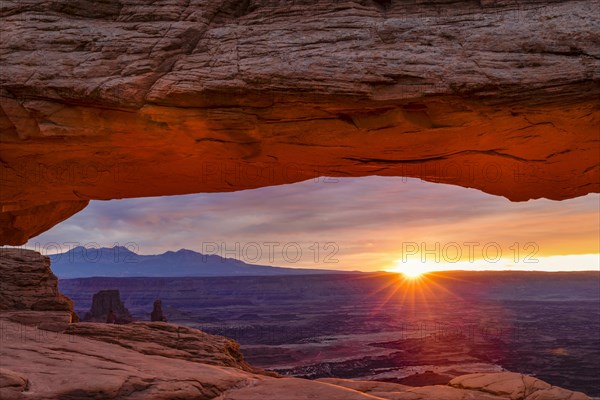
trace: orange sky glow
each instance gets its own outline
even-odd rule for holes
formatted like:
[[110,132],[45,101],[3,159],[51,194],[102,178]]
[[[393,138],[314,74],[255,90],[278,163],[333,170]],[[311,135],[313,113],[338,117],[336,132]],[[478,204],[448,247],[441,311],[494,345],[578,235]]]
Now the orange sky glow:
[[[472,189],[394,177],[370,177],[308,181],[293,184],[236,192],[91,202],[87,209],[29,242],[27,247],[57,252],[47,244],[77,243],[84,245],[91,243],[104,247],[129,244],[141,254],[154,254],[182,248],[239,259],[255,264],[348,270],[405,272],[411,270],[529,270],[564,271],[600,269],[600,195],[594,194],[559,202],[542,199],[516,203]],[[65,252],[68,245],[61,245]]]

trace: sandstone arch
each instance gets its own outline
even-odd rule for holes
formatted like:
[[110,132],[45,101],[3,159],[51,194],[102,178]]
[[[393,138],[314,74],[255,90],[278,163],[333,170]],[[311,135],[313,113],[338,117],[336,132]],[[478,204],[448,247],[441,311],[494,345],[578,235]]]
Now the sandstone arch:
[[0,163],[1,181],[0,244],[19,245],[82,209],[89,200],[234,190],[294,182],[317,176],[353,176],[378,175],[409,176],[475,188],[516,201],[542,197],[559,200],[599,191],[600,114],[598,110],[600,37],[591,15],[597,15],[599,1],[415,1],[395,2],[319,0],[195,1],[165,0],[147,4],[134,0],[110,0],[93,7],[74,6],[67,0],[52,1],[4,1],[1,11]]

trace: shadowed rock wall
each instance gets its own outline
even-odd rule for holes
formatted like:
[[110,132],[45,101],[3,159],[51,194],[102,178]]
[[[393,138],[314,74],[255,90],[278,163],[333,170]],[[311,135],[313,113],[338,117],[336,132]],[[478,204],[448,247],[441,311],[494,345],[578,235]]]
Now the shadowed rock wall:
[[58,289],[58,280],[50,269],[50,261],[48,257],[30,250],[7,248],[1,248],[0,253],[0,311],[54,311],[70,313],[73,320],[77,321],[77,316],[73,310],[73,302],[67,297],[61,294]]

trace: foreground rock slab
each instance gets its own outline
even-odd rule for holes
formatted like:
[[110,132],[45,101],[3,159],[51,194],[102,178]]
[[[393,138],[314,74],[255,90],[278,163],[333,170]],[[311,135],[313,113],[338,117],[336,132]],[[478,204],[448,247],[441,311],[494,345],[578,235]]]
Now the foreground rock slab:
[[115,344],[148,355],[157,355],[175,359],[236,368],[251,372],[265,372],[251,366],[245,362],[238,343],[233,340],[221,336],[211,335],[196,329],[160,322],[137,322],[126,325],[118,326],[110,324],[85,323],[71,324],[64,332],[70,335]]
[[[275,399],[298,400],[318,399],[329,400],[504,400],[590,400],[587,396],[555,387],[534,378],[510,373],[468,375],[454,379],[449,386],[429,386],[414,388],[398,384],[330,379],[315,381],[293,378],[280,378],[254,371],[236,356],[235,348],[221,346],[225,340],[194,330],[161,323],[121,325],[107,325],[90,323],[74,324],[66,333],[46,331],[0,318],[3,334],[0,339],[0,357],[2,361],[0,372],[0,398],[5,399],[193,399],[254,400]],[[173,333],[181,329],[184,333],[178,340],[182,347],[179,351]]]

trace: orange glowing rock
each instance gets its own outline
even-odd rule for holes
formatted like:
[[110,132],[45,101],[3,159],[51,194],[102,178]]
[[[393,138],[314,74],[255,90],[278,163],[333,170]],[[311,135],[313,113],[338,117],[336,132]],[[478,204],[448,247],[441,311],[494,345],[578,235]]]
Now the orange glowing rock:
[[317,176],[406,176],[478,189],[516,202],[541,197],[560,200],[599,191],[600,115],[598,109],[600,53],[590,17],[593,3],[580,1],[547,5],[463,2],[451,5],[391,3],[384,9],[375,2],[361,5],[327,0],[292,7],[260,2],[241,10],[232,3],[213,0],[199,4],[111,4],[97,11],[60,2],[7,2],[1,22],[0,151],[0,244],[21,244],[83,208],[88,200],[239,190],[301,181]]

